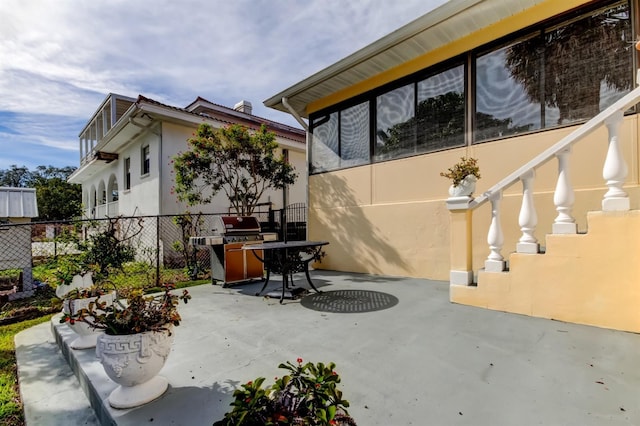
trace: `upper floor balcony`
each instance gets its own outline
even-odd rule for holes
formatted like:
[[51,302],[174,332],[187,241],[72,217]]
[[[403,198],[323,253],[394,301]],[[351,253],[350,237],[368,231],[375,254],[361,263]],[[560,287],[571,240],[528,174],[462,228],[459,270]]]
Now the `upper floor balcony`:
[[[79,134],[80,160],[80,164],[82,165],[92,160],[98,155],[107,155],[107,153],[96,152],[96,148],[107,134],[127,111],[136,100],[133,98],[115,94],[109,94]],[[110,159],[105,158],[106,162]]]

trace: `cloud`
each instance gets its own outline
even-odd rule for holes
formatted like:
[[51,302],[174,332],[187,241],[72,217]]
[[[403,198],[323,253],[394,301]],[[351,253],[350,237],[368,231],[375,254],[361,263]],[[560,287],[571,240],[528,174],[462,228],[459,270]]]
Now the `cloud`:
[[[86,120],[80,118],[48,114],[31,114],[0,112],[0,150],[4,153],[0,158],[0,169],[5,169],[14,164],[20,166],[24,165],[33,170],[39,165],[53,165],[57,167],[63,167],[69,165],[75,165],[79,162],[78,143],[77,136],[71,138],[67,135],[77,135]],[[11,123],[6,127],[4,123]]]
[[444,0],[403,0],[402,5],[384,0],[181,0],[113,0],[100,2],[68,0],[1,0],[0,9],[3,23],[0,27],[0,126],[0,145],[22,141],[24,145],[41,147],[56,153],[52,158],[67,158],[65,165],[78,164],[78,158],[68,158],[70,146],[77,150],[77,135],[107,94],[114,93],[135,97],[140,94],[174,106],[185,106],[199,96],[220,104],[230,106],[243,99],[251,101],[256,115],[295,125],[295,120],[287,114],[264,108],[263,100],[341,59],[441,4]]

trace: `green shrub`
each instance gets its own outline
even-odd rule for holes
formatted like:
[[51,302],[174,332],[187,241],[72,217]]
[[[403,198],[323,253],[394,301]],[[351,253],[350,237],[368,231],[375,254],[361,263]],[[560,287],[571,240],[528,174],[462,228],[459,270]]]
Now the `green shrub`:
[[228,412],[222,420],[215,422],[213,426],[278,426],[282,425],[317,426],[329,426],[333,425],[356,426],[355,422],[348,414],[346,409],[350,404],[342,398],[342,392],[336,388],[341,379],[334,369],[336,364],[310,363],[303,364],[303,359],[298,358],[296,365],[290,362],[280,364],[279,368],[285,369],[289,373],[276,380],[272,386],[262,387],[265,379],[260,377],[243,385],[233,393],[232,411]]

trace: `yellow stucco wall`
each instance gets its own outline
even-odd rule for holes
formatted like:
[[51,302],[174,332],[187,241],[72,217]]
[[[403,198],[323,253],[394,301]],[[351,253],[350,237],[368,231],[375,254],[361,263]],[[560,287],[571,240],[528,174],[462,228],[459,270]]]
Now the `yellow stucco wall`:
[[[631,212],[600,212],[603,195],[608,191],[601,174],[608,145],[607,131],[604,126],[574,146],[570,158],[570,180],[575,192],[573,212],[580,235],[549,235],[557,213],[553,200],[557,177],[557,160],[552,160],[537,169],[533,190],[538,222],[536,236],[547,253],[535,255],[513,253],[521,234],[518,219],[522,198],[522,186],[518,183],[505,191],[501,204],[501,223],[504,234],[503,256],[509,260],[510,272],[476,272],[478,286],[451,286],[451,301],[498,310],[636,332],[640,332],[640,267],[637,261],[640,254],[640,201],[638,135],[639,125],[637,114],[625,117],[620,136],[621,146],[628,171],[624,186],[630,197]],[[491,218],[489,202],[474,211],[451,214],[445,204],[449,182],[438,175],[464,155],[478,158],[482,176],[475,194],[483,192],[571,132],[577,127],[566,127],[462,148],[316,175],[309,177],[309,239],[328,240],[327,255],[316,267],[337,270],[449,280],[451,269],[479,271],[488,254],[487,234]],[[306,113],[314,113],[466,52],[521,29],[585,4],[588,0],[549,0],[475,33],[307,105]],[[452,250],[470,252],[469,256],[451,257]],[[456,238],[450,239],[452,228]]]
[[[309,181],[309,239],[329,240],[330,244],[325,250],[327,255],[317,267],[326,269],[449,280],[450,267],[450,214],[445,204],[449,181],[438,175],[463,155],[471,155],[478,158],[482,176],[475,191],[478,195],[576,128],[569,127],[452,150],[310,176]],[[601,210],[601,200],[607,189],[601,175],[608,143],[606,128],[602,128],[574,146],[570,160],[570,178],[575,190],[574,216],[580,232],[587,230],[586,213]],[[538,218],[537,237],[543,247],[545,234],[551,233],[551,226],[557,213],[552,199],[557,177],[557,160],[552,160],[539,168],[534,184],[534,197]],[[640,199],[635,195],[638,191],[638,122],[636,114],[625,117],[620,137],[622,148],[629,170],[626,182],[631,195],[631,209],[640,209]],[[514,250],[521,233],[518,223],[518,215],[522,199],[522,186],[518,183],[506,191],[502,202],[501,221],[505,238],[503,253],[505,257]],[[490,207],[488,203],[473,212],[473,270],[482,268],[489,251],[486,241],[490,217]]]
[[509,256],[510,271],[501,273],[479,272],[477,286],[451,286],[450,301],[502,311],[635,332],[640,332],[640,264],[637,260],[640,256],[640,210],[625,212],[592,212],[588,214],[588,230],[587,234],[551,235],[546,236],[547,250],[545,254],[526,254],[514,253]]

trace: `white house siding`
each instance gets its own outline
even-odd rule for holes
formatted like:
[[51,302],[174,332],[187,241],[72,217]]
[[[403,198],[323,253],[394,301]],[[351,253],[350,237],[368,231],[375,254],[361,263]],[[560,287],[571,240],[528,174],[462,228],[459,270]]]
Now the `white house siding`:
[[158,192],[161,199],[160,203],[162,207],[161,214],[182,214],[187,210],[187,206],[185,202],[178,201],[175,191],[172,195],[172,189],[175,185],[172,159],[179,153],[187,150],[187,139],[190,138],[195,131],[196,127],[189,127],[166,122],[162,124],[162,152],[155,158],[159,158],[160,165],[162,169],[160,180],[160,187]]
[[[178,202],[176,194],[170,192],[175,185],[174,176],[171,172],[173,168],[171,161],[174,156],[187,149],[187,139],[191,137],[195,129],[170,123],[163,123],[162,129],[162,149],[161,160],[163,168],[161,179],[162,214],[180,214],[186,211],[209,213],[223,213],[228,211],[229,205],[226,195],[222,192],[216,195],[211,203],[189,207],[183,202]],[[306,154],[304,149],[295,151],[289,147],[289,161],[296,169],[298,176],[296,183],[289,188],[289,203],[306,203]],[[283,201],[283,190],[267,190],[263,196],[262,202],[271,201],[274,209],[282,209]],[[276,140],[286,148],[290,141],[277,137]]]
[[306,150],[298,151],[289,150],[289,161],[295,168],[297,175],[296,183],[289,188],[289,198],[288,200],[289,204],[300,203],[307,204],[307,167]]
[[[159,136],[151,133],[147,133],[139,138],[119,153],[119,158],[108,165],[96,175],[83,182],[83,202],[89,217],[101,218],[106,216],[113,217],[121,215],[125,216],[140,215],[154,215],[159,213],[157,182],[159,174],[157,156]],[[150,148],[150,172],[147,176],[141,174],[142,157],[141,148],[148,144]],[[125,175],[124,166],[126,157],[131,157],[131,190],[125,190]],[[109,181],[113,175],[117,183],[118,200],[113,203],[109,190]],[[101,201],[103,187],[107,192],[107,205],[103,205]]]
[[[138,138],[130,145],[120,152],[118,161],[119,215],[126,216],[134,216],[155,215],[160,213],[159,196],[159,181],[160,177],[158,155],[160,147],[160,136],[151,132],[147,132]],[[150,147],[150,173],[142,175],[142,148],[147,145]],[[125,158],[130,158],[130,172],[131,186],[130,190],[125,190]]]

